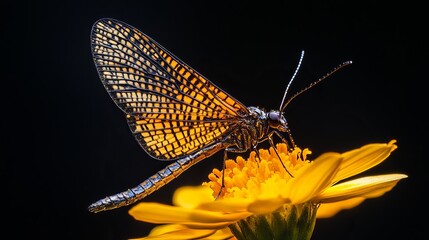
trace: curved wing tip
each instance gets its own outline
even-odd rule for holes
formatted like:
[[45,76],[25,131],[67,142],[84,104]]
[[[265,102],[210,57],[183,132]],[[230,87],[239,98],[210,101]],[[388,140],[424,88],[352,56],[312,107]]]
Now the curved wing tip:
[[122,23],[123,25],[123,22],[118,20],[114,18],[108,17],[102,17],[104,18],[100,18],[95,21],[92,28],[94,29],[99,23],[106,23],[110,21],[118,23]]

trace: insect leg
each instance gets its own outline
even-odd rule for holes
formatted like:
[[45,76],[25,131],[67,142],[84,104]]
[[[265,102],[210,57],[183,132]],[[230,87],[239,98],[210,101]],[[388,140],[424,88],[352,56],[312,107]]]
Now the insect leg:
[[[259,159],[261,159],[259,153],[259,149],[258,151],[256,143],[253,147],[253,150],[256,154],[257,159],[261,160]],[[256,162],[259,167],[259,161],[256,161]]]
[[[290,129],[287,129],[287,133],[289,137],[290,143],[292,144],[291,148],[292,147],[291,149],[296,148],[296,146],[295,142],[292,137],[292,135]],[[280,136],[280,133],[276,131],[277,132],[275,132],[277,136],[281,138],[282,140],[283,141],[287,143],[287,142],[281,134]],[[287,147],[290,148],[290,146]]]
[[287,145],[288,150],[289,152],[291,148],[292,150],[297,147],[291,135],[290,129],[289,131],[287,131],[290,141],[290,144],[286,138],[277,131],[274,131],[270,133],[271,136],[274,132],[281,140],[281,141]]
[[227,147],[229,148],[225,148],[224,153],[224,157],[222,170],[221,183],[221,187],[215,199],[217,200],[220,196],[225,186],[224,184],[225,174],[226,164],[226,160],[228,160],[228,156],[227,153],[229,152],[236,153],[240,153],[247,152],[245,151],[247,150],[234,147]]
[[222,166],[222,170],[221,173],[222,171],[221,181],[221,185],[220,189],[215,198],[216,201],[220,196],[222,192],[222,191],[224,188],[224,178],[225,174],[224,172],[226,168],[226,161],[228,158],[227,154],[227,150],[225,148],[224,154],[224,158]]
[[274,133],[282,139],[282,141],[285,140],[277,131],[273,131],[268,134],[267,138],[271,146],[274,150],[279,160],[286,171],[292,178],[293,176],[288,170],[281,159],[281,158],[274,144],[273,137],[272,137]]

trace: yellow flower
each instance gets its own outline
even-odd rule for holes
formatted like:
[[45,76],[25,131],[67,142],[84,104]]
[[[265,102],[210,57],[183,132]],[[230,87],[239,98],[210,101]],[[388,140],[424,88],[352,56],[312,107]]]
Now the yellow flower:
[[317,218],[331,217],[342,210],[355,207],[366,199],[378,197],[389,191],[402,179],[408,177],[403,174],[390,174],[362,177],[351,180],[345,180],[381,163],[398,147],[393,140],[388,143],[379,143],[369,144],[357,149],[342,153],[328,152],[311,161],[306,158],[312,152],[307,149],[296,148],[289,152],[285,144],[278,144],[277,149],[282,162],[278,158],[273,148],[258,150],[260,159],[255,157],[257,153],[253,152],[247,160],[239,157],[235,160],[227,160],[223,172],[215,168],[209,176],[209,182],[204,182],[201,186],[178,188],[173,197],[173,205],[154,203],[141,203],[132,208],[129,213],[137,220],[159,224],[164,224],[153,229],[149,236],[140,239],[284,239],[310,239]]

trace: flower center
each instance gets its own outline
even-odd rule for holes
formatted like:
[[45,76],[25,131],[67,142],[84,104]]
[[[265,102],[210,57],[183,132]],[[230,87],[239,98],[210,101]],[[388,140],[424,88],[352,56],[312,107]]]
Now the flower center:
[[[302,150],[298,147],[289,152],[285,143],[279,143],[276,148],[282,162],[281,163],[273,147],[268,150],[264,149],[258,149],[260,160],[253,150],[247,160],[239,156],[234,160],[226,160],[225,165],[225,169],[222,171],[215,169],[208,176],[211,181],[202,184],[210,187],[213,191],[213,196],[216,197],[221,189],[220,198],[250,199],[270,197],[275,197],[281,195],[282,189],[284,189],[287,182],[291,177],[287,171],[289,171],[294,177],[302,167],[312,163],[307,159],[307,155],[312,153],[307,149]],[[222,182],[223,181],[224,188],[221,191]]]

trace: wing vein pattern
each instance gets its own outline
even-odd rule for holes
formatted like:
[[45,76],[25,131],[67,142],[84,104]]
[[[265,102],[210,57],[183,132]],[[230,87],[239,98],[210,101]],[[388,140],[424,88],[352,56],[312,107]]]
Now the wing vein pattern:
[[144,150],[153,157],[159,160],[175,160],[194,153],[206,146],[218,141],[236,128],[240,121],[248,112],[247,108],[241,103],[183,62],[152,39],[137,29],[125,23],[112,19],[101,19],[94,25],[91,36],[91,44],[94,61],[103,84],[115,103],[126,115],[128,123],[133,134]]

